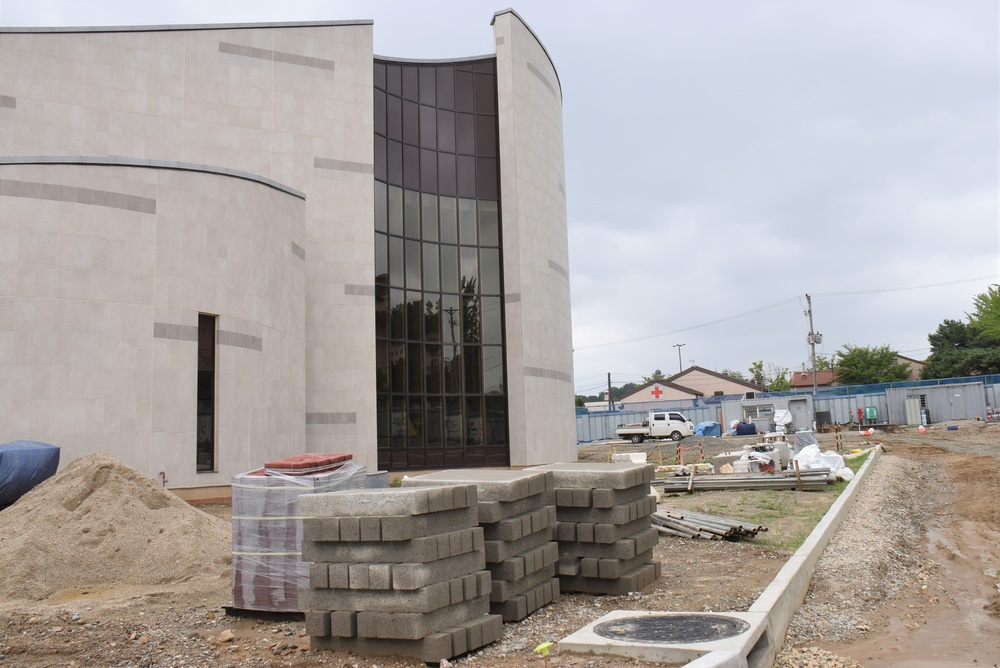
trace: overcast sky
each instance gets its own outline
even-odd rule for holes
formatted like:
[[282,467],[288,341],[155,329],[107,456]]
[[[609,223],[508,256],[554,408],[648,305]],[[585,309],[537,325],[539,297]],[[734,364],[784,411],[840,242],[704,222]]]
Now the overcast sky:
[[[944,318],[964,319],[975,295],[1000,282],[1000,221],[998,217],[1000,50],[997,0],[888,0],[701,2],[674,0],[604,2],[536,0],[512,5],[543,42],[559,72],[563,93],[576,387],[578,394],[597,393],[611,371],[613,384],[637,381],[657,368],[669,375],[689,365],[745,371],[756,360],[797,370],[809,361],[805,294],[811,294],[815,329],[824,336],[816,352],[829,355],[846,345],[887,345],[918,360],[929,354],[927,336]],[[0,26],[107,25],[373,19],[375,54],[403,58],[454,58],[493,53],[491,16],[508,5],[475,0],[342,2],[65,0],[0,0]]]

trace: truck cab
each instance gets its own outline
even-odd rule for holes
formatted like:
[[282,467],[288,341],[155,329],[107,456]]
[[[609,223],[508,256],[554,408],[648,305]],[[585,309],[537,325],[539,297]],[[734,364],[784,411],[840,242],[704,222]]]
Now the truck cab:
[[675,441],[679,441],[684,437],[694,435],[695,428],[693,423],[678,411],[659,410],[650,412],[647,419],[640,424],[620,425],[616,430],[616,435],[629,440],[633,443],[641,443],[646,439],[661,439],[668,438]]

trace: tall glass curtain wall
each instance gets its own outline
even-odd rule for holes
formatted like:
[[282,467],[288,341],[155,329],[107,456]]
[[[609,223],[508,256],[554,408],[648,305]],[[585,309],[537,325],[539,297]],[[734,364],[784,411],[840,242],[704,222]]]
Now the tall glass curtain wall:
[[376,60],[374,66],[376,299],[378,435],[378,467],[395,470],[446,467],[505,466],[509,463],[503,310],[496,81],[494,59],[448,63],[419,64]]

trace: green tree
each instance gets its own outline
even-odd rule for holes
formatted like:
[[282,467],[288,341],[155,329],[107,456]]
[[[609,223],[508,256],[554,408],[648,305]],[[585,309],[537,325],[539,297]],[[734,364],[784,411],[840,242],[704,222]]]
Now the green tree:
[[769,383],[768,388],[771,391],[787,391],[791,389],[790,380],[787,369],[782,369],[773,380]]
[[575,406],[577,407],[581,407],[585,406],[586,401],[585,397],[580,395],[576,395],[575,398]]
[[956,320],[947,319],[940,324],[935,332],[927,336],[932,351],[920,376],[925,379],[948,378],[1000,373],[1000,339],[984,332],[980,325]]
[[909,374],[909,364],[896,362],[898,353],[887,345],[873,347],[846,345],[836,355],[835,370],[838,382],[845,385],[866,384],[890,382],[905,380]]
[[743,372],[736,370],[727,369],[723,369],[722,372],[723,374],[740,380],[749,382],[746,376]]
[[655,369],[651,376],[643,376],[643,381],[646,383],[657,381],[661,381],[666,380],[666,378],[660,369]]

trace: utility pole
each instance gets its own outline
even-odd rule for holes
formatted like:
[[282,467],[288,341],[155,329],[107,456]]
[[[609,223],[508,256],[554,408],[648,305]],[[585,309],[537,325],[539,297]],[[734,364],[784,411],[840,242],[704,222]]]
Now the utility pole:
[[609,371],[607,375],[608,383],[608,394],[609,412],[614,412],[614,404],[612,394],[611,378],[611,374]]
[[811,305],[811,296],[806,293],[807,305],[807,313],[809,320],[809,333],[807,340],[811,349],[811,363],[812,375],[813,395],[816,396],[817,392],[817,380],[816,376],[817,372],[816,355],[815,349],[816,343],[822,343],[822,336],[819,332],[814,332],[813,317]]
[[681,353],[681,348],[687,344],[674,344],[673,347],[677,348],[678,352],[678,359],[679,369],[678,374],[683,370],[682,366]]

